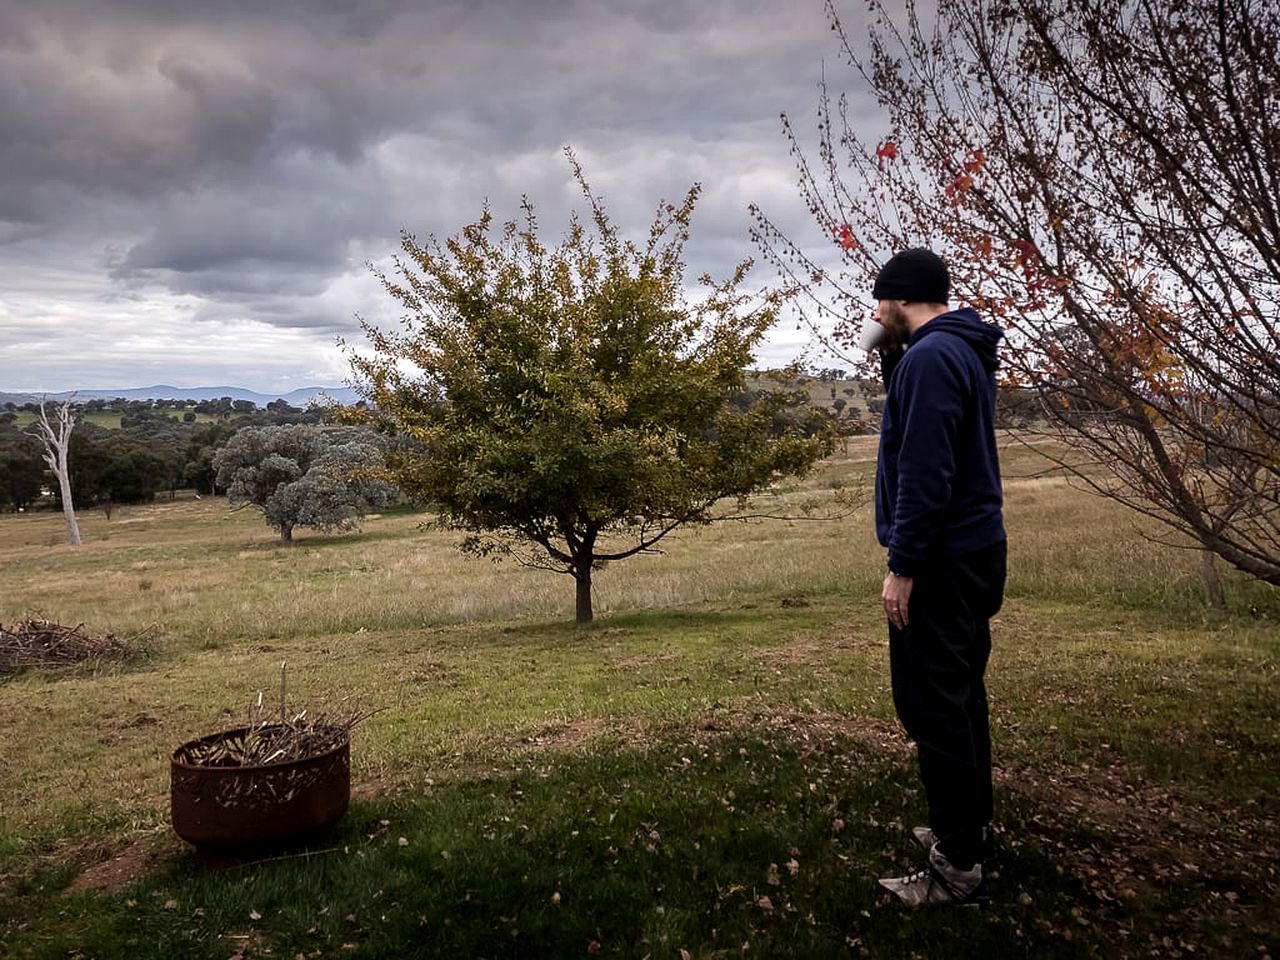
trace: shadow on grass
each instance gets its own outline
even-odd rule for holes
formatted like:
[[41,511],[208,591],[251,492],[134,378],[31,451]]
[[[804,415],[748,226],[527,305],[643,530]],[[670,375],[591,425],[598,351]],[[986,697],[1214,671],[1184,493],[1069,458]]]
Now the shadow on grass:
[[0,911],[0,945],[13,957],[208,957],[223,960],[232,955],[387,957],[575,956],[674,957],[762,956],[767,957],[1078,957],[1107,942],[1098,926],[1082,933],[1072,914],[1081,891],[1029,845],[1010,850],[1005,875],[994,884],[994,905],[984,913],[950,908],[911,914],[881,899],[874,877],[913,869],[920,855],[909,849],[904,828],[918,808],[913,765],[842,736],[764,728],[723,735],[703,735],[627,751],[535,758],[498,776],[421,787],[412,794],[356,804],[327,846],[310,855],[210,873],[189,856],[117,895],[48,894],[63,877],[46,877],[42,892],[25,886]]

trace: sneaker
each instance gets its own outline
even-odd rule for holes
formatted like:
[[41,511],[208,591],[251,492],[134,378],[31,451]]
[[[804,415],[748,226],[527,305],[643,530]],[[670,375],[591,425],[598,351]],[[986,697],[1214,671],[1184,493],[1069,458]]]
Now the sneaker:
[[[985,874],[991,874],[999,867],[999,858],[992,826],[985,826],[983,830],[983,841],[982,864]],[[916,843],[926,851],[931,850],[937,841],[937,837],[929,826],[917,826],[912,828],[911,833]]]
[[898,878],[881,878],[878,882],[908,906],[917,907],[929,904],[949,904],[980,907],[989,900],[980,863],[967,871],[959,870],[950,863],[935,845],[930,851],[927,869]]

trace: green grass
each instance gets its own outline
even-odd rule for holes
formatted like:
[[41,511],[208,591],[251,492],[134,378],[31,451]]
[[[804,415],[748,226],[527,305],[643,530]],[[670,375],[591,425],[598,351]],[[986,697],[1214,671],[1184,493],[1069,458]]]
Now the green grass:
[[[718,524],[675,537],[664,554],[610,566],[598,575],[597,623],[575,628],[568,579],[459,557],[451,534],[419,529],[420,516],[399,512],[368,520],[360,535],[301,534],[294,548],[278,546],[258,517],[206,498],[84,516],[85,546],[65,547],[56,515],[0,518],[0,621],[35,615],[148,639],[134,661],[22,674],[0,682],[0,956],[35,957],[423,956],[851,956],[1258,956],[1277,947],[1276,804],[1280,778],[1280,606],[1275,591],[1228,575],[1228,609],[1206,609],[1195,554],[1151,542],[1152,528],[1042,472],[1036,452],[1009,448],[1005,456],[1011,550],[1010,596],[996,623],[990,682],[1004,860],[988,912],[907,916],[878,900],[873,877],[915,867],[905,830],[924,816],[911,753],[893,718],[878,592],[883,563],[866,510],[837,523]],[[289,663],[290,703],[320,708],[342,700],[381,710],[354,734],[352,811],[314,854],[217,872],[202,867],[167,827],[168,753],[182,740],[236,723],[260,688],[273,698],[281,660]],[[783,506],[868,475],[874,446],[860,441],[780,499]]]
[[[77,422],[88,423],[110,429],[120,428],[121,416],[119,412],[108,410],[98,410],[87,412],[82,410],[76,412]],[[28,411],[16,411],[14,425],[18,428],[23,428],[35,422],[38,418],[38,414]],[[201,412],[196,414],[196,423],[216,422],[221,418],[215,415]],[[172,420],[182,421],[184,411],[166,410],[163,415]]]
[[1017,903],[989,915],[923,917],[905,926],[861,878],[885,866],[881,846],[894,845],[893,858],[904,864],[912,857],[885,822],[904,816],[914,777],[908,765],[841,733],[811,728],[807,743],[771,724],[727,736],[708,735],[636,751],[614,742],[571,757],[518,762],[499,776],[482,774],[415,793],[356,805],[339,832],[313,856],[212,874],[183,859],[106,906],[93,897],[69,896],[56,923],[26,931],[35,956],[63,956],[79,947],[100,958],[157,955],[221,958],[246,941],[287,956],[319,950],[325,956],[385,957],[590,955],[625,956],[734,955],[836,957],[862,946],[876,956],[943,947],[959,934],[975,956],[1074,957],[1086,953],[1059,933],[1071,927],[1077,885],[1057,875],[1039,851],[1021,848],[1005,882],[1012,891],[1035,890],[1034,907]]

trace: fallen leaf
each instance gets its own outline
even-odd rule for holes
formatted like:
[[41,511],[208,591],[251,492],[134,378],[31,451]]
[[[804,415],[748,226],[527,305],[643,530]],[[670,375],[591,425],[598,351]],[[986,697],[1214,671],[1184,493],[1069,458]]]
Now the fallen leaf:
[[408,839],[402,836],[398,840],[398,845],[401,847],[406,847],[409,843]]
[[797,860],[794,857],[785,864],[791,876],[797,876],[800,866]]
[[249,912],[249,918],[254,921],[257,921],[261,919],[261,915],[258,911],[254,910]]
[[777,863],[770,863],[767,870],[766,879],[768,884],[774,886],[780,885],[780,879]]
[[171,899],[166,901],[164,905],[164,909],[168,910],[172,910],[177,909],[178,905],[178,901]]
[[770,897],[766,896],[762,896],[757,901],[757,905],[766,913],[773,911],[774,907]]

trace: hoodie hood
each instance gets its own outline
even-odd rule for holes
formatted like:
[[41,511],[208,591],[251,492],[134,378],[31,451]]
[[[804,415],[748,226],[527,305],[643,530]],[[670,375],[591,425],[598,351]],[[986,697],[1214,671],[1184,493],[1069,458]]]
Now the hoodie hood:
[[985,369],[992,372],[998,368],[998,344],[1005,334],[996,327],[981,320],[976,311],[970,308],[961,308],[936,316],[915,331],[908,342],[913,345],[924,337],[940,332],[951,333],[963,339],[975,350]]

